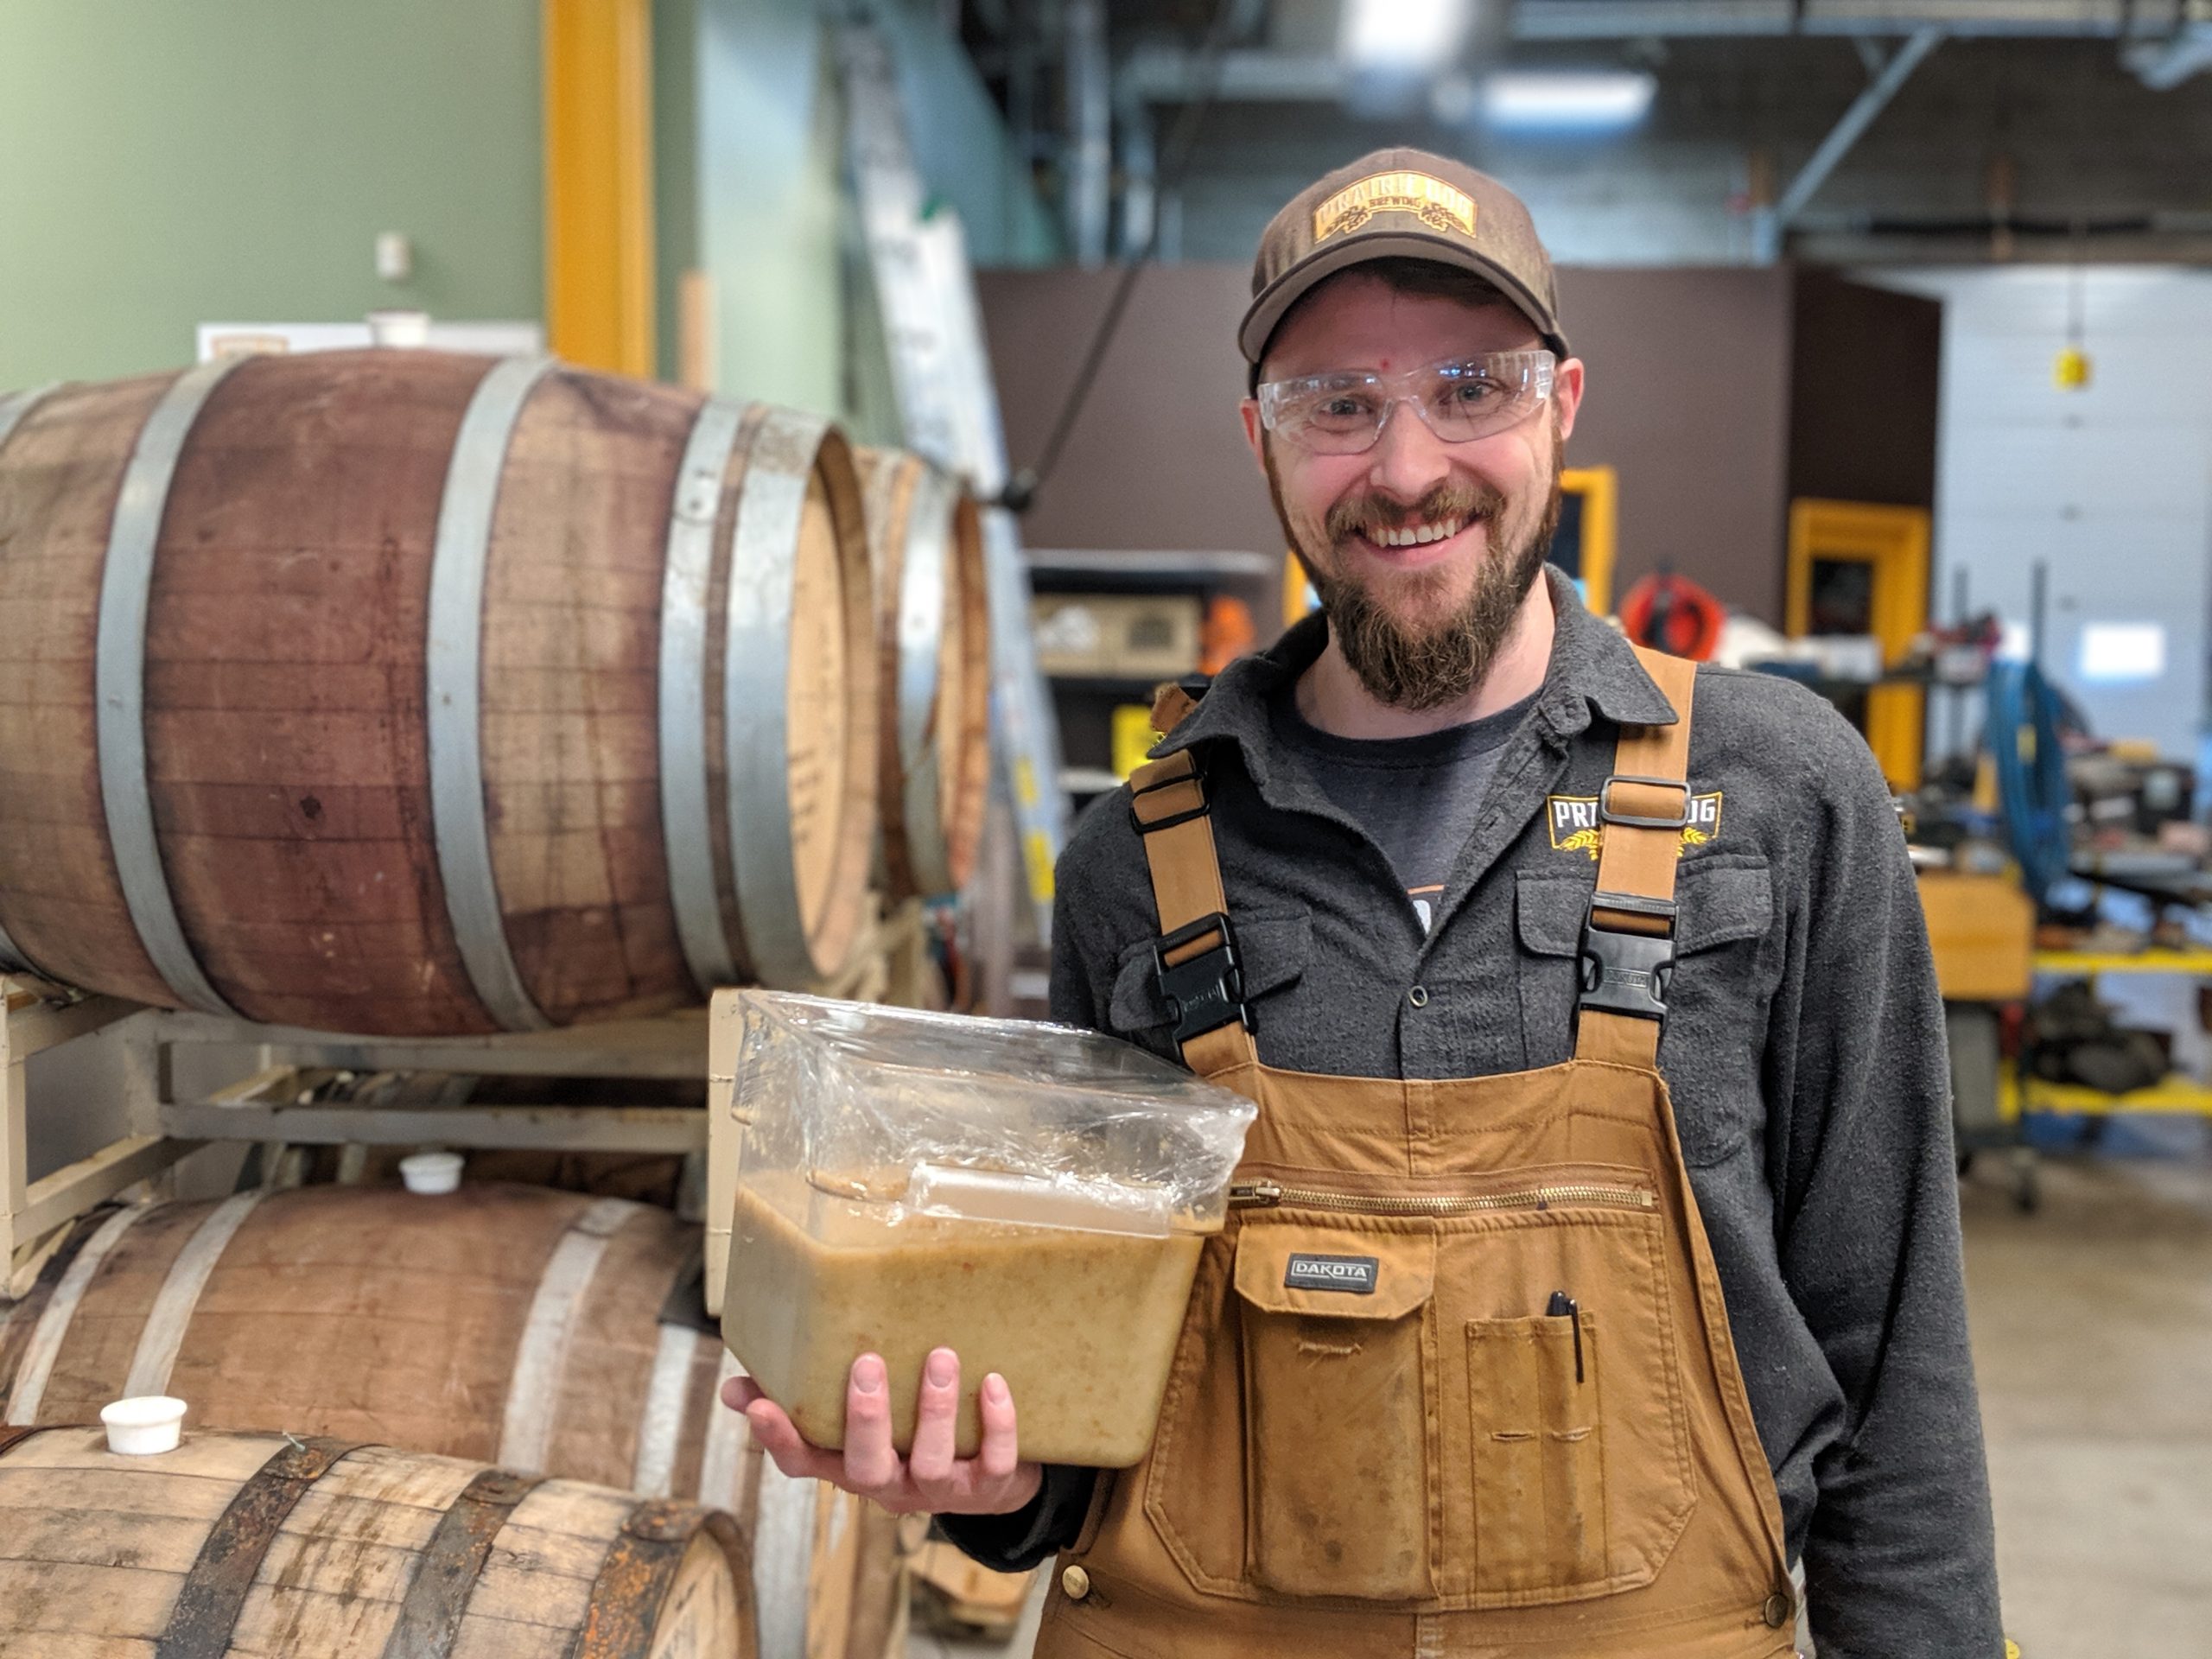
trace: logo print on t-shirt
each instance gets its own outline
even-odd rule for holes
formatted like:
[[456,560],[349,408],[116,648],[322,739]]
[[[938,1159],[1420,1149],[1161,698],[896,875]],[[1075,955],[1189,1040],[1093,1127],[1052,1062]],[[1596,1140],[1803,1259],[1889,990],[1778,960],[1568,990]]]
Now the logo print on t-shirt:
[[1432,931],[1435,905],[1443,890],[1442,882],[1408,889],[1408,897],[1418,916],[1425,935]]
[[[1584,852],[1593,862],[1599,857],[1604,830],[1599,818],[1598,798],[1551,796],[1548,801],[1548,819],[1551,844],[1555,850]],[[1722,791],[1690,797],[1688,823],[1681,832],[1681,851],[1716,840],[1720,828]]]

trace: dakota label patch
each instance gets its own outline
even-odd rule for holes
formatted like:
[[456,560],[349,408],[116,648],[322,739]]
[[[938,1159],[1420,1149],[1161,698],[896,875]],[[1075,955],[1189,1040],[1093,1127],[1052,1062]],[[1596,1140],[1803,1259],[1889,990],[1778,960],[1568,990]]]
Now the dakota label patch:
[[[1599,857],[1604,830],[1599,819],[1598,798],[1551,796],[1548,800],[1548,819],[1551,845],[1555,850],[1584,852],[1593,862]],[[1723,793],[1718,791],[1690,798],[1688,823],[1681,832],[1681,851],[1716,840],[1719,832]]]
[[1316,242],[1360,229],[1378,212],[1395,212],[1414,214],[1439,232],[1455,231],[1471,238],[1475,232],[1477,206],[1467,194],[1431,175],[1411,170],[1374,175],[1357,181],[1325,200],[1313,213],[1313,232]]
[[1293,1253],[1289,1257],[1284,1285],[1288,1288],[1336,1291],[1365,1295],[1375,1294],[1378,1280],[1379,1259],[1374,1256],[1338,1255]]

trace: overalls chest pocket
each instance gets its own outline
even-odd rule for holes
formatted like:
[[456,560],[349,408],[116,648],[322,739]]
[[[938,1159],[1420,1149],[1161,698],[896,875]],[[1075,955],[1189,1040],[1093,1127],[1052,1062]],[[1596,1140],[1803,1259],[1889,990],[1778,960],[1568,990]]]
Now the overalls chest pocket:
[[[1764,1116],[1758,1082],[1770,1006],[1780,977],[1783,949],[1773,926],[1775,910],[1769,863],[1758,853],[1709,851],[1683,861],[1677,869],[1675,960],[1667,995],[1669,1009],[1659,1059],[1672,1093],[1684,1160],[1693,1167],[1718,1164],[1753,1140]],[[1580,945],[1592,891],[1589,875],[1521,870],[1516,877],[1516,931],[1522,958],[1519,989],[1524,1049],[1531,1070],[1560,1064],[1573,1054]]]

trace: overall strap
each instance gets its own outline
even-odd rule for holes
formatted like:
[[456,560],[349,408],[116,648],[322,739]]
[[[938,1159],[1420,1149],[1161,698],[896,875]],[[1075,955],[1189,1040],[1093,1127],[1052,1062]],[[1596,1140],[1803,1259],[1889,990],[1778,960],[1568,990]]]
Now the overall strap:
[[1185,1064],[1203,1077],[1257,1060],[1249,1008],[1243,999],[1242,964],[1226,906],[1202,770],[1192,751],[1184,750],[1138,767],[1131,777],[1130,815],[1147,855],[1161,932],[1152,946],[1157,983],[1176,1023],[1174,1036]]
[[1695,664],[1637,646],[1635,654],[1676,712],[1673,725],[1621,728],[1612,774],[1601,788],[1599,809],[1602,839],[1597,880],[1583,933],[1575,1057],[1654,1069],[1666,1010],[1665,995],[1674,960],[1675,874],[1689,815],[1688,761]]

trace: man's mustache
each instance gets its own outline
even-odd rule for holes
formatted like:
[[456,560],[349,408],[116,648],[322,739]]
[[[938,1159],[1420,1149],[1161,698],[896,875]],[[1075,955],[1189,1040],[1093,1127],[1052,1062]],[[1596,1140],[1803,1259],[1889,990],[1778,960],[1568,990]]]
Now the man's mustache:
[[1503,512],[1507,499],[1496,488],[1457,480],[1437,485],[1411,505],[1373,493],[1340,500],[1331,507],[1324,521],[1324,531],[1332,545],[1340,543],[1353,535],[1396,529],[1410,524],[1433,523],[1478,517],[1494,520]]

